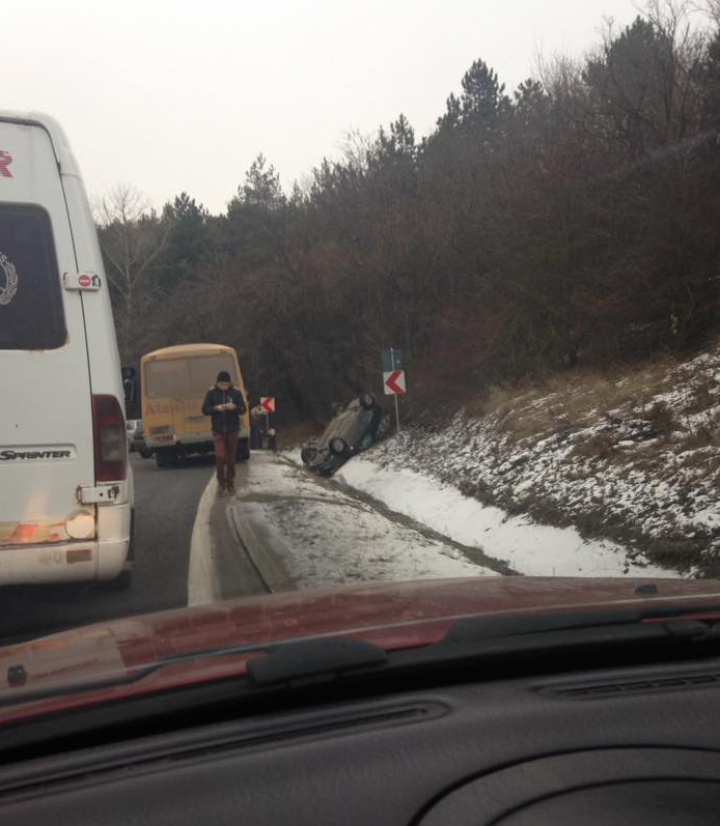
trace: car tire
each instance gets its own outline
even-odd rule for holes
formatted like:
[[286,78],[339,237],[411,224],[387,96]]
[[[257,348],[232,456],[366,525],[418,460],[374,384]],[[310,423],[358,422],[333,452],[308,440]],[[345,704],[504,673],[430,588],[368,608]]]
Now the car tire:
[[359,397],[359,401],[362,408],[366,410],[370,410],[374,408],[377,403],[375,397],[372,393],[362,393]]
[[301,448],[301,460],[304,464],[308,464],[314,459],[317,454],[317,449],[313,447],[306,447]]
[[330,441],[328,445],[330,451],[334,456],[344,457],[349,454],[349,446],[347,442],[340,437],[333,437]]
[[148,459],[152,457],[152,451],[143,449],[139,451],[140,453],[141,458],[146,459]]

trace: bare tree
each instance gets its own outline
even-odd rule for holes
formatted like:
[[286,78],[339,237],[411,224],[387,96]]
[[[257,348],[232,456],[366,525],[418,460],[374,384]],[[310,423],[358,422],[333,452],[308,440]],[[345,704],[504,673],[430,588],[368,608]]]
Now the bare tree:
[[116,308],[118,319],[118,331],[121,347],[126,355],[132,347],[133,335],[140,310],[139,303],[143,297],[148,298],[152,286],[150,282],[154,266],[167,244],[171,225],[160,221],[143,194],[131,185],[118,184],[94,206],[95,218],[99,228],[100,241],[107,268],[107,274],[121,305]]
[[689,3],[689,8],[693,11],[703,14],[711,18],[717,26],[720,26],[720,0],[691,0]]

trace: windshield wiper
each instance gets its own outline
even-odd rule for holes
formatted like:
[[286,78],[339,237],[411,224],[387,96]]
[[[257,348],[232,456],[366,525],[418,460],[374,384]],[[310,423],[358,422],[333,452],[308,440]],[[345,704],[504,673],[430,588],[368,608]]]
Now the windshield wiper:
[[[265,653],[266,657],[249,660],[246,665],[254,685],[269,685],[285,681],[311,679],[327,675],[324,679],[358,669],[381,665],[389,659],[384,648],[366,642],[349,638],[326,638],[309,638],[287,642],[258,644],[202,650],[163,658],[154,663],[137,667],[128,674],[114,675],[102,679],[24,691],[18,690],[17,694],[0,697],[0,707],[40,701],[80,693],[132,685],[165,667],[198,660],[219,657],[243,656],[248,654]],[[8,682],[20,689],[22,685],[16,677],[24,671],[24,666],[17,664],[8,668]]]
[[352,674],[365,669],[386,666],[390,660],[389,654],[379,646],[359,640],[344,638],[320,638],[288,643],[269,653],[266,657],[250,660],[247,664],[248,672],[253,683],[258,686],[269,685],[290,681],[297,684],[327,680],[344,675]]
[[135,667],[129,673],[115,675],[80,683],[72,683],[24,691],[20,690],[24,683],[18,680],[17,674],[25,672],[24,666],[20,663],[12,665],[8,668],[7,675],[8,683],[12,690],[17,690],[17,694],[0,696],[0,708],[25,703],[34,702],[76,694],[131,685],[140,681],[165,667],[203,659],[268,652],[275,647],[275,642],[258,644],[206,649],[162,658],[155,662]]
[[464,618],[456,621],[445,637],[445,641],[455,643],[470,642],[501,637],[521,636],[543,632],[567,629],[595,628],[637,624],[653,617],[646,609],[632,608],[609,611],[577,611],[543,614],[524,612],[480,616]]
[[610,648],[659,644],[680,644],[720,641],[720,622],[714,624],[678,617],[649,623],[647,611],[628,610],[619,612],[587,612],[541,615],[516,614],[459,619],[439,643],[387,652],[379,646],[347,638],[321,638],[287,643],[268,651],[267,656],[250,660],[247,665],[251,686],[255,688],[287,686],[294,687],[315,683],[388,673],[396,674],[405,670],[417,670],[469,661],[481,664],[525,655],[557,653],[573,649],[584,651],[595,647]]
[[421,668],[465,660],[484,661],[540,652],[557,652],[572,648],[584,650],[594,646],[609,647],[657,643],[720,642],[720,622],[712,625],[705,622],[663,615],[660,621],[652,621],[654,612],[630,609],[610,613],[597,611],[543,615],[513,614],[462,619],[455,622],[442,641],[433,644],[388,652],[378,646],[348,638],[321,638],[287,643],[268,651],[267,657],[249,660],[247,667],[253,687],[269,687],[284,684],[298,686],[310,683],[379,673]]

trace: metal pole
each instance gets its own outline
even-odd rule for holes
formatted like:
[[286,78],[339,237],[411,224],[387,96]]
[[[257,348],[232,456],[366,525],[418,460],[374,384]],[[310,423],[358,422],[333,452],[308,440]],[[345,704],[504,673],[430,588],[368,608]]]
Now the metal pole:
[[[271,427],[271,422],[270,415],[271,415],[268,411],[265,417],[265,439],[269,438],[269,431]],[[269,385],[266,384],[266,398],[270,397]]]
[[[400,431],[399,403],[398,398],[398,394],[394,394],[394,399],[396,419],[396,432],[399,433]],[[394,348],[391,347],[390,351],[391,353],[391,368],[394,373],[395,370],[395,363]]]

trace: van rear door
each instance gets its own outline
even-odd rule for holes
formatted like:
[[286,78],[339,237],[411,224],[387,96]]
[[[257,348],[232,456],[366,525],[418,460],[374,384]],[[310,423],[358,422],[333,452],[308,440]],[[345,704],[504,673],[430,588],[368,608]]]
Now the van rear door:
[[78,510],[76,488],[94,484],[94,458],[91,391],[81,291],[65,288],[64,273],[75,275],[74,286],[78,283],[75,251],[56,155],[48,132],[40,125],[0,118],[0,572],[3,547],[68,541],[64,526],[67,516]]

